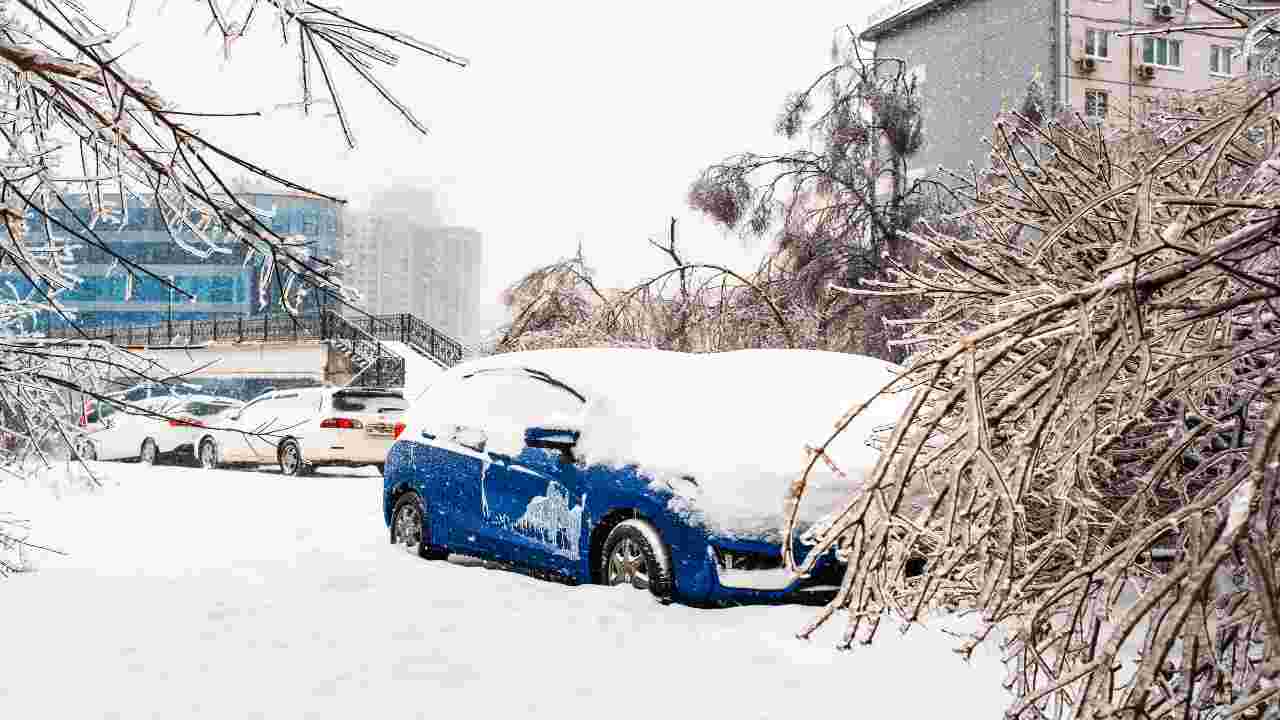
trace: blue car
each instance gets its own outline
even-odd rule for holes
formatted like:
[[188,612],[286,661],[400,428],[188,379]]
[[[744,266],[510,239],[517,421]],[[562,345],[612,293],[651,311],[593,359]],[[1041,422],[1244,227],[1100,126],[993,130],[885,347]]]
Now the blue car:
[[[805,445],[826,442],[835,422],[852,406],[867,399],[893,376],[895,366],[867,357],[805,350],[757,350],[698,355],[651,350],[590,349],[534,351],[496,355],[460,365],[442,374],[409,408],[406,427],[388,453],[384,475],[384,515],[391,541],[433,560],[452,552],[511,564],[571,582],[635,586],[660,598],[696,605],[825,600],[837,590],[844,569],[833,553],[820,559],[808,577],[793,577],[782,562],[783,493],[805,463]],[[828,451],[839,469],[813,473],[800,515],[795,546],[802,558],[810,546],[806,531],[845,505],[878,458],[867,437],[895,422],[907,399],[889,396],[875,402]]]

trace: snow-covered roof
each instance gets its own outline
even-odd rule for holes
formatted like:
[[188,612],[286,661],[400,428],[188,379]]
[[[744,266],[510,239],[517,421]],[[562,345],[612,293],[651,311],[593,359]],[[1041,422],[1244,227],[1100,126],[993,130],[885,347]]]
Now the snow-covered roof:
[[964,0],[894,0],[875,11],[868,18],[868,26],[859,35],[859,40],[872,42],[936,7],[960,2]]

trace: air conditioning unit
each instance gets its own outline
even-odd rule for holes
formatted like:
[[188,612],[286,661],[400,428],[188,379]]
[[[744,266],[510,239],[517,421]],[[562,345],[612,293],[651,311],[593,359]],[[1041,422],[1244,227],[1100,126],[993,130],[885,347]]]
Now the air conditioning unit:
[[1151,80],[1155,78],[1156,74],[1156,68],[1151,65],[1138,65],[1137,70],[1138,78],[1146,80]]
[[1174,14],[1174,7],[1170,4],[1164,3],[1166,4],[1159,4],[1155,6],[1153,14],[1157,19],[1166,20],[1173,18]]
[[1097,60],[1091,57],[1086,56],[1079,59],[1078,63],[1080,71],[1084,73],[1089,73],[1095,71],[1097,67]]

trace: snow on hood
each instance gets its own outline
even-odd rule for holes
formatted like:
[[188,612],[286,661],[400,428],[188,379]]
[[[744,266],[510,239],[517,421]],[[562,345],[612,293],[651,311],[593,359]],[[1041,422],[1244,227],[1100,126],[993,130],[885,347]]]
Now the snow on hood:
[[[576,453],[585,463],[615,466],[636,465],[659,484],[672,477],[692,476],[698,488],[673,499],[672,507],[724,534],[742,537],[775,535],[780,523],[784,492],[808,461],[805,445],[816,447],[826,441],[843,415],[891,381],[900,367],[866,356],[807,350],[753,350],[700,354],[628,349],[536,350],[488,357],[478,364],[488,367],[521,367],[544,371],[587,396]],[[911,399],[905,392],[880,398],[858,417],[827,450],[847,479],[840,479],[820,462],[811,474],[799,519],[808,525],[843,505],[858,490],[876,463],[879,453],[866,442],[877,428],[894,424]],[[564,426],[564,418],[556,418],[555,426]]]

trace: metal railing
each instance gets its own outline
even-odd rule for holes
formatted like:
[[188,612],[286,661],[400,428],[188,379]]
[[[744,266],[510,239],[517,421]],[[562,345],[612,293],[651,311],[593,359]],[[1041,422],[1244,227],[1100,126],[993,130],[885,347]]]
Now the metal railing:
[[45,332],[46,337],[62,339],[80,339],[85,337],[124,346],[140,346],[187,345],[209,343],[284,343],[328,340],[339,342],[343,350],[354,357],[374,359],[368,361],[390,373],[403,375],[403,357],[397,370],[378,358],[399,356],[382,346],[380,341],[399,341],[448,368],[460,362],[471,352],[465,346],[414,315],[405,313],[389,315],[349,317],[328,309],[307,314],[168,321],[146,325],[125,325],[107,324],[83,327],[79,330],[73,327],[54,328]]
[[378,338],[342,315],[327,311],[321,315],[324,337],[349,356],[356,371],[350,383],[385,387],[403,387],[405,383],[405,359],[399,355],[385,349]]

